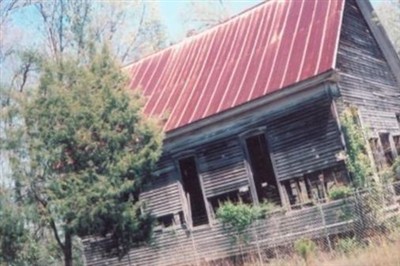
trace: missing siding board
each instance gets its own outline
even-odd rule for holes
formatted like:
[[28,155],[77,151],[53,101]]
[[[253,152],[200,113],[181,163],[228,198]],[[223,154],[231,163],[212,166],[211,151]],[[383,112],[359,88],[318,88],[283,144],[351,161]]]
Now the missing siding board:
[[203,193],[197,169],[196,162],[194,157],[188,157],[183,159],[179,160],[179,166],[184,190],[186,198],[189,203],[191,215],[192,225],[196,226],[208,223],[208,219],[206,205],[205,205]]

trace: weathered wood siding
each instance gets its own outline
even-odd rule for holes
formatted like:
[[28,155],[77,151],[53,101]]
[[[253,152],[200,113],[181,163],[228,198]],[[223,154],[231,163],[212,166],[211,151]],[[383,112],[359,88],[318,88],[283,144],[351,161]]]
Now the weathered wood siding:
[[154,216],[158,217],[170,214],[175,214],[182,210],[181,201],[179,195],[179,186],[178,181],[170,181],[169,183],[163,184],[158,185],[146,190],[142,193],[140,198],[144,202],[147,209],[151,211]]
[[335,155],[343,149],[340,139],[340,135],[337,123],[331,111],[331,102],[328,97],[324,99],[314,99],[304,103],[291,110],[272,119],[267,124],[267,134],[269,138],[269,144],[275,163],[277,180],[285,180],[296,177],[300,177],[305,174],[320,170],[337,165],[338,161]]
[[[240,138],[241,133],[250,131],[261,127],[265,128],[271,155],[275,165],[275,176],[280,181],[302,176],[306,174],[338,165],[336,154],[343,150],[339,130],[331,109],[332,100],[329,94],[323,93],[305,100],[299,104],[268,113],[255,115],[257,119],[244,118],[213,135],[213,139],[207,142],[208,138],[201,136],[201,140],[192,141],[193,145],[179,145],[185,149],[174,151],[178,154],[186,150],[190,150],[192,155],[196,156],[199,174],[203,184],[204,194],[208,198],[239,189],[241,187],[249,185],[249,176],[245,164],[246,159]],[[145,200],[149,209],[157,216],[169,214],[175,214],[183,210],[181,201],[182,197],[179,184],[179,174],[174,166],[173,154],[164,156],[159,166],[160,177],[154,185],[142,193],[141,199]]]
[[[248,177],[244,163],[243,153],[237,135],[232,137],[196,146],[188,146],[187,149],[194,151],[186,156],[196,155],[198,171],[204,187],[204,191],[207,198],[232,191],[248,184]],[[140,199],[145,202],[147,210],[151,210],[152,214],[158,217],[169,214],[175,214],[183,210],[182,203],[182,189],[180,185],[180,179],[174,160],[180,159],[179,154],[182,151],[178,151],[178,157],[169,155],[164,155],[161,161],[158,165],[159,176],[141,193]]]
[[236,135],[229,138],[205,144],[204,146],[200,146],[197,154],[199,169],[203,183],[206,197],[210,197],[235,190],[236,190],[243,186],[248,185],[248,178],[243,158],[243,154],[238,137]]
[[372,130],[386,130],[392,132],[399,132],[399,126],[396,120],[395,113],[400,111],[400,88],[382,52],[372,34],[355,1],[353,0],[348,0],[345,7],[337,60],[337,66],[340,71],[340,79],[339,84],[342,97],[338,103],[339,109],[342,110],[346,104],[356,105],[359,109],[364,124]]
[[140,195],[140,200],[144,202],[146,209],[151,211],[154,216],[158,217],[170,214],[176,214],[182,210],[182,204],[180,194],[180,186],[174,164],[174,161],[168,156],[164,154],[161,158],[157,166],[159,170],[154,178],[150,184],[148,184]]

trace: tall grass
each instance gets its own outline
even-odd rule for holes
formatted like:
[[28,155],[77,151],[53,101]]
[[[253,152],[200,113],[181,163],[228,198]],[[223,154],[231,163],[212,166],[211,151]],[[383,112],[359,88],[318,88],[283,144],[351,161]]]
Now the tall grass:
[[[337,250],[331,253],[318,252],[308,260],[307,265],[324,266],[400,266],[400,233],[396,233],[389,236],[391,237],[371,239],[368,244],[360,245],[354,245],[353,249],[344,251],[342,250]],[[266,263],[261,263],[257,265],[285,266],[301,266],[306,265],[304,259],[296,255],[295,255],[281,259],[274,259]]]
[[[281,254],[278,258],[270,259],[269,261],[259,262],[257,255],[253,256],[247,257],[246,262],[242,265],[247,266],[261,266],[265,265],[276,266],[400,266],[400,232],[396,232],[386,237],[376,237],[363,244],[355,245],[351,245],[353,248],[347,248],[345,252],[339,248],[329,253],[317,249],[306,261],[300,254],[292,253],[291,255],[287,254]],[[215,263],[209,265],[233,266],[238,264],[228,260],[223,260]]]

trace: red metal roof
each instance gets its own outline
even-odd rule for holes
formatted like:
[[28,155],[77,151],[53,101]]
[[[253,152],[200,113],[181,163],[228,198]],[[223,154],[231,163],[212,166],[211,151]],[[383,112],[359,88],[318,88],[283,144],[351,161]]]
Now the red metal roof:
[[270,0],[224,23],[155,54],[145,58],[129,66],[131,78],[130,88],[140,88],[147,98],[145,113],[152,116],[166,113],[168,118],[164,130],[170,131],[229,109],[274,92],[327,71],[334,68],[342,14],[345,0]]

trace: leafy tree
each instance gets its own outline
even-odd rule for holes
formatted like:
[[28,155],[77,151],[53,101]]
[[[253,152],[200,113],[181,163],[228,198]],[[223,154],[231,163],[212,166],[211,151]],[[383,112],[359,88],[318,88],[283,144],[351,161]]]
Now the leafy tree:
[[[53,239],[47,236],[48,231],[34,223],[34,217],[32,217],[33,212],[24,206],[16,203],[11,190],[2,184],[0,187],[0,265],[59,265],[62,260],[62,253],[58,250],[57,245]],[[82,256],[82,248],[77,249],[76,240],[74,246],[76,255],[74,261],[74,265],[83,265]]]
[[[70,88],[74,85],[96,88],[95,82],[102,84],[102,80],[84,80],[101,69],[100,65],[95,70],[94,65],[112,61],[109,55],[102,61],[97,57],[93,57],[94,51],[104,43],[108,43],[113,55],[112,59],[125,63],[145,54],[153,52],[165,46],[166,38],[163,27],[158,17],[156,4],[141,1],[121,2],[97,2],[85,0],[71,1],[48,1],[0,0],[1,25],[0,30],[4,37],[0,45],[0,60],[3,77],[0,81],[0,169],[3,179],[9,185],[13,183],[15,191],[11,207],[20,211],[21,217],[0,217],[6,219],[23,218],[25,236],[20,248],[39,255],[35,259],[26,263],[34,265],[42,265],[59,264],[60,250],[54,248],[55,244],[63,248],[61,255],[72,244],[74,252],[79,239],[72,236],[84,234],[82,227],[75,226],[69,239],[61,211],[65,206],[57,205],[55,198],[61,194],[49,195],[53,188],[48,186],[53,178],[62,177],[69,180],[71,174],[65,172],[65,168],[60,168],[59,172],[50,174],[54,169],[49,164],[52,158],[44,156],[39,160],[42,152],[48,156],[55,154],[46,147],[49,143],[41,143],[34,138],[44,137],[40,134],[32,133],[40,123],[32,118],[46,111],[42,108],[35,108],[33,104],[39,104],[38,95],[60,96],[63,89],[72,92],[86,94]],[[114,108],[123,113],[123,104],[127,105],[126,111],[135,110],[132,116],[137,116],[139,125],[132,125],[135,129],[135,136],[141,142],[140,134],[143,133],[144,147],[137,146],[138,153],[147,147],[151,156],[157,157],[159,138],[152,149],[148,144],[153,126],[140,117],[140,103],[135,107],[122,102],[121,98],[140,100],[137,95],[125,96],[116,96],[121,106]],[[137,223],[118,224],[109,219],[107,223],[112,223],[121,228],[114,230],[112,235],[119,253],[125,251],[130,244],[147,236],[148,230],[143,230],[144,234],[129,234],[133,237],[124,238],[122,228],[130,226],[147,226],[148,216],[138,215]],[[103,67],[104,72],[111,71],[107,78],[116,78],[117,82],[109,86],[111,95],[124,93],[120,91],[126,84],[116,65],[106,63]],[[128,173],[120,179],[132,178],[132,193],[124,198],[121,191],[120,198],[127,205],[119,210],[125,210],[130,202],[136,202],[142,178],[133,178],[133,173]],[[14,21],[14,16],[24,17],[24,11],[34,16],[37,27],[27,29]],[[78,102],[73,106],[70,94],[70,102],[65,105],[77,112],[69,112],[75,119],[81,109],[73,109],[84,103]],[[94,233],[106,234],[109,229],[105,223],[108,217],[119,219],[116,215],[101,218],[105,228]],[[109,155],[117,161],[130,159],[112,157],[116,154],[113,150]],[[101,215],[90,211],[94,221]],[[36,143],[41,150],[34,150],[32,143]],[[139,205],[135,204],[136,213],[132,211],[132,216],[138,213]],[[113,203],[109,196],[100,198]],[[76,177],[83,175],[84,170],[80,169]],[[98,91],[93,95],[101,102]],[[95,172],[96,175],[106,175],[106,172]],[[111,167],[112,163],[105,160],[104,164]],[[58,144],[60,154],[65,152]],[[114,185],[118,185],[116,181],[107,180]],[[47,64],[42,64],[43,57],[47,60]],[[83,192],[83,187],[73,192]],[[110,105],[108,110],[113,111],[114,106]],[[115,110],[108,115],[118,114]],[[42,101],[52,101],[49,97]],[[148,169],[152,165],[149,158]],[[94,164],[93,169],[100,169]],[[72,142],[79,144],[71,137]],[[125,148],[129,146],[127,139]],[[29,34],[34,35],[29,40]],[[71,61],[71,57],[77,58]],[[118,201],[116,196],[114,203]]]
[[62,61],[41,64],[42,72],[38,88],[29,92],[29,97],[14,100],[21,106],[17,121],[6,140],[10,148],[18,148],[19,153],[15,154],[11,161],[17,190],[21,204],[34,206],[36,211],[36,223],[44,226],[49,229],[63,254],[65,265],[72,265],[74,236],[101,235],[110,237],[114,242],[114,251],[121,255],[134,243],[146,240],[150,236],[152,219],[149,215],[140,211],[139,195],[142,183],[149,178],[161,151],[162,134],[157,122],[145,117],[142,113],[142,100],[139,94],[130,94],[126,91],[127,81],[120,68],[112,59],[107,48],[98,54],[92,52],[83,65],[82,60],[67,59],[65,56]]
[[25,242],[27,241],[26,236],[26,231],[23,218],[18,209],[13,207],[9,200],[9,192],[2,188],[1,187],[0,194],[0,264],[13,262],[17,261],[21,261],[21,254],[23,250]]

